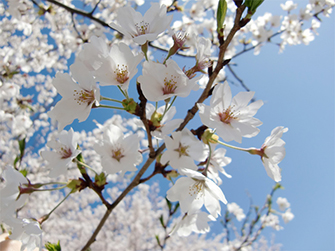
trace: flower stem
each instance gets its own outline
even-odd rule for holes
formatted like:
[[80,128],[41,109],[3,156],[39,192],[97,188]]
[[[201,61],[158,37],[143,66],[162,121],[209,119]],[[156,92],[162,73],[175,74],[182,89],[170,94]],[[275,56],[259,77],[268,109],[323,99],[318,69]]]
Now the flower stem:
[[100,96],[100,100],[104,100],[111,101],[119,103],[121,103],[123,102],[115,99],[113,99],[106,97]]
[[146,61],[149,61],[147,56],[148,46],[148,40],[145,44],[141,45],[142,53],[143,51]]
[[50,217],[51,214],[65,201],[74,190],[73,188],[63,199],[63,200],[58,203],[48,214],[42,217],[40,222],[39,223],[41,224]]
[[[166,104],[163,115],[162,114],[162,119],[168,111],[172,106],[177,97],[178,96],[174,96],[174,97],[170,104],[166,103]],[[156,109],[157,111],[157,108]]]
[[234,149],[242,151],[245,151],[250,153],[250,150],[255,150],[252,148],[244,148],[233,146],[223,142],[219,141],[216,142],[224,146]]
[[75,161],[79,164],[86,167],[87,168],[92,171],[96,174],[98,175],[98,173],[88,165],[76,159]]
[[207,176],[207,172],[210,164],[211,154],[212,156],[212,151],[210,143],[208,143],[209,149],[209,154],[206,165],[204,172],[203,172],[205,176]]
[[129,98],[127,92],[127,91],[122,90],[122,89],[119,85],[117,86],[120,91],[125,97],[126,98],[128,99]]
[[66,187],[66,185],[64,185],[59,187],[53,188],[39,189],[34,190],[34,192],[40,192],[51,191],[60,190]]
[[107,105],[101,105],[101,104],[97,107],[102,108],[108,108],[112,109],[125,110],[124,108],[120,107],[111,106]]

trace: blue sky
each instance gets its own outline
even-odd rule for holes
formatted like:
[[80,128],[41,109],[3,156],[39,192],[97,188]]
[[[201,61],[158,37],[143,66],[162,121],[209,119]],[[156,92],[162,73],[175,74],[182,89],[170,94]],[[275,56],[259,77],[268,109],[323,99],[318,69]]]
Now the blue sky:
[[[234,68],[251,90],[256,92],[256,98],[263,100],[265,104],[259,111],[255,117],[260,119],[263,123],[260,134],[256,137],[251,139],[243,139],[242,147],[260,147],[264,140],[276,126],[286,126],[290,130],[282,137],[286,143],[287,156],[280,164],[282,171],[282,184],[285,189],[276,192],[275,197],[286,197],[291,204],[292,211],[295,215],[294,220],[287,224],[282,223],[284,230],[278,231],[267,231],[267,237],[271,238],[270,232],[276,234],[275,242],[283,244],[282,250],[334,250],[334,215],[335,211],[334,204],[334,113],[334,70],[335,22],[333,14],[330,18],[322,17],[323,22],[318,30],[319,35],[309,45],[287,46],[283,54],[279,54],[277,46],[269,44],[262,48],[260,55],[254,56],[252,52],[247,53],[233,60],[238,66]],[[258,157],[244,154],[232,149],[228,149],[226,154],[234,160],[225,170],[234,177],[230,179],[223,178],[222,188],[229,202],[236,202],[246,210],[249,205],[249,199],[247,193],[251,195],[255,205],[263,204],[274,183],[267,175]],[[257,13],[271,12],[275,14],[284,14],[279,5],[282,1],[265,1]],[[188,100],[178,99],[180,106],[189,107],[193,102],[196,95],[192,95]],[[231,85],[232,92],[236,93],[243,90],[233,78],[229,76],[237,85]],[[296,1],[300,7],[305,6],[307,1]],[[215,231],[221,231],[221,224],[215,224]],[[181,111],[177,116],[184,117],[185,111]]]
[[[278,196],[286,197],[291,204],[291,208],[296,218],[287,225],[283,223],[284,230],[279,231],[265,231],[270,239],[272,232],[276,233],[275,242],[283,244],[283,250],[334,250],[334,214],[335,210],[334,205],[334,111],[334,72],[335,68],[334,57],[335,36],[334,15],[329,18],[322,17],[323,22],[318,30],[319,34],[309,45],[287,46],[283,54],[279,54],[277,46],[269,44],[262,48],[260,55],[254,56],[252,52],[247,53],[233,60],[237,65],[234,69],[245,82],[251,90],[256,92],[255,97],[264,101],[264,105],[259,111],[255,117],[262,121],[261,131],[257,137],[250,139],[243,139],[241,147],[260,147],[266,137],[270,135],[272,129],[281,125],[290,128],[283,138],[286,143],[286,157],[280,164],[282,171],[282,185],[286,188],[275,193],[275,200]],[[245,154],[229,148],[226,154],[234,160],[225,170],[234,177],[230,179],[223,177],[222,188],[229,202],[236,202],[246,210],[249,205],[249,199],[247,193],[252,196],[254,204],[259,205],[263,204],[267,195],[275,183],[268,177],[262,164],[258,157]],[[177,99],[177,105],[183,106],[185,110],[179,110],[175,118],[184,118],[187,109],[193,105],[195,99],[200,94],[193,92],[189,98],[183,99]],[[258,13],[271,12],[277,14],[284,14],[279,5],[282,1],[267,1],[259,8]],[[98,109],[90,116],[88,121],[94,117],[101,123],[114,112],[103,109]],[[227,76],[237,84],[231,86],[233,94],[243,90],[232,76]],[[222,229],[220,223],[213,225],[213,231],[219,233]],[[198,116],[189,128],[196,128],[200,122]],[[87,126],[83,124],[73,123],[73,127],[78,130]],[[304,6],[307,1],[297,1],[300,7]],[[191,61],[183,61],[179,65],[188,64]],[[162,186],[167,185],[167,181],[161,181]],[[223,213],[226,206],[222,205]]]
[[[278,196],[286,197],[291,204],[292,211],[295,215],[294,220],[285,226],[284,230],[276,233],[276,241],[283,243],[283,250],[334,250],[334,212],[334,151],[334,74],[335,20],[333,14],[330,18],[324,18],[319,31],[319,35],[309,46],[305,45],[286,47],[284,53],[278,55],[276,46],[266,45],[259,56],[249,54],[236,59],[240,75],[256,93],[257,98],[264,100],[265,104],[259,111],[257,115],[264,123],[261,127],[260,139],[265,136],[277,125],[284,125],[290,129],[283,137],[287,144],[286,147],[287,155],[281,164],[284,190],[277,193]],[[264,175],[249,171],[245,175],[246,179],[244,184],[252,195],[260,193],[267,186]],[[265,3],[262,9],[267,9]]]

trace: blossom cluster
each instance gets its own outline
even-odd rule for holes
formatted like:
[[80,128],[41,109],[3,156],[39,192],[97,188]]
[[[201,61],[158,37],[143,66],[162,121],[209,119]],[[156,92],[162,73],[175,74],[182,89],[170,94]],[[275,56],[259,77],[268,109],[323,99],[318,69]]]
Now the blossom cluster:
[[[218,13],[217,1],[198,1],[190,3],[166,1],[151,4],[144,16],[132,7],[144,5],[144,1],[85,1],[93,10],[87,17],[96,21],[89,24],[73,17],[75,12],[70,13],[63,5],[76,10],[69,0],[61,4],[23,0],[11,0],[6,4],[0,3],[0,54],[3,58],[0,63],[0,136],[1,191],[0,222],[13,231],[9,238],[22,241],[21,250],[41,247],[42,223],[46,237],[55,242],[54,233],[68,243],[76,239],[75,230],[66,236],[57,231],[57,222],[69,227],[82,220],[66,211],[75,208],[98,226],[97,214],[102,218],[104,207],[84,207],[97,203],[97,195],[108,209],[122,192],[119,188],[106,189],[108,195],[102,193],[109,183],[119,183],[122,189],[129,185],[129,179],[154,163],[155,169],[149,179],[160,173],[174,184],[165,194],[168,201],[180,206],[181,215],[169,224],[157,224],[153,219],[172,217],[171,208],[166,209],[165,200],[149,201],[150,193],[145,178],[135,180],[144,205],[134,194],[129,201],[125,198],[116,208],[133,208],[130,219],[121,210],[115,211],[114,218],[122,217],[117,226],[107,222],[95,248],[111,250],[102,236],[117,239],[129,236],[123,232],[116,237],[111,237],[107,229],[116,229],[125,222],[129,223],[138,209],[143,220],[132,233],[140,234],[143,222],[150,222],[152,229],[146,238],[157,237],[159,246],[169,238],[174,240],[166,248],[186,247],[185,240],[177,236],[195,236],[191,232],[204,234],[210,231],[210,221],[216,221],[221,215],[221,203],[227,204],[227,211],[239,221],[246,217],[238,205],[228,200],[219,186],[224,182],[219,174],[232,178],[224,169],[232,162],[224,146],[259,156],[268,176],[277,183],[283,180],[279,163],[285,158],[285,143],[281,137],[289,130],[282,126],[275,127],[260,147],[242,148],[228,144],[257,136],[262,122],[254,117],[263,104],[261,100],[254,101],[254,91],[241,92],[233,97],[222,63],[252,49],[256,55],[267,42],[274,42],[282,52],[286,45],[309,44],[314,38],[320,25],[319,15],[329,16],[335,4],[334,0],[312,1],[296,15],[297,5],[290,1],[280,5],[286,16],[275,16],[269,13],[250,19],[234,33],[232,39],[228,36],[234,30],[237,1],[227,0],[227,13],[221,38],[217,28],[216,16],[206,15],[205,9]],[[118,114],[101,124],[96,121],[96,127],[90,132],[75,132],[72,128],[74,120],[87,121],[93,109],[126,110],[131,119],[123,119]],[[81,191],[76,199],[69,199],[69,206],[57,209],[60,215],[69,216],[69,222],[61,221],[61,216],[53,220],[48,213],[59,206],[54,201],[61,202],[65,192],[53,191],[52,196],[36,192],[45,185],[47,191],[68,187],[70,194]],[[174,101],[188,97],[197,92],[200,97],[185,119],[174,118],[181,108],[174,106]],[[286,199],[278,198],[278,203],[284,223],[289,222],[294,216]],[[280,229],[278,216],[270,212],[261,219],[262,224]],[[194,58],[194,64],[188,70],[177,62],[175,54]],[[198,112],[202,125],[197,129],[187,129],[186,124]],[[156,59],[153,53],[156,49],[165,51],[167,55],[164,59]],[[227,249],[241,245],[245,241],[241,238],[227,244]],[[40,202],[49,200],[51,207],[43,206],[38,210],[33,208]],[[138,244],[144,249],[152,249],[152,240]],[[92,226],[82,236],[88,240],[96,227]],[[74,54],[76,59],[66,74],[68,62]],[[78,249],[83,240],[76,240],[71,248]],[[170,12],[174,11],[182,15],[177,20]],[[221,47],[226,40],[227,45],[220,58]],[[56,73],[54,79],[42,72]],[[123,96],[122,101],[115,97],[117,92]],[[88,194],[86,188],[91,188],[96,193]],[[134,90],[138,91],[139,99],[132,95]],[[23,95],[32,89],[35,95]],[[132,244],[128,245],[116,248],[125,250]],[[159,206],[152,209],[157,201]]]

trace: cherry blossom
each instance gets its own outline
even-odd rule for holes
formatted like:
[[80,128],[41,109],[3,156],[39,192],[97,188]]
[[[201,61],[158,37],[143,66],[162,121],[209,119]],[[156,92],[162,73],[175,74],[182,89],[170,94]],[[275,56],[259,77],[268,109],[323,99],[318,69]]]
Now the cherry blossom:
[[219,176],[219,172],[220,172],[226,176],[227,178],[231,178],[232,176],[227,173],[223,167],[229,164],[232,160],[230,157],[226,157],[225,155],[226,153],[226,149],[222,148],[217,148],[212,152],[208,169],[208,174],[207,172],[208,177],[212,179],[213,181],[219,185],[223,184],[222,183],[222,181],[220,177]]
[[92,73],[95,77],[99,84],[103,86],[108,85],[119,85],[123,90],[127,90],[131,79],[134,77],[137,72],[137,66],[143,58],[143,54],[139,54],[134,56],[131,50],[127,45],[123,43],[119,43],[112,46],[109,54],[105,57],[100,58],[101,65]]
[[279,220],[278,216],[273,214],[268,214],[270,215],[263,215],[260,220],[261,220],[262,224],[264,224],[266,226],[271,227],[276,230],[278,231],[283,229],[283,227],[279,225]]
[[[180,168],[180,174],[188,176],[179,178],[173,186],[167,192],[167,198],[171,201],[179,201],[181,209],[183,213],[190,213],[195,212],[200,209],[204,205],[211,215],[217,218],[221,213],[220,201],[226,204],[227,201],[223,193],[219,187],[212,181],[199,172],[186,168]],[[186,192],[181,192],[179,191],[188,191]]]
[[179,67],[175,61],[170,59],[166,61],[166,65],[158,63],[151,61],[145,61],[143,65],[143,75],[138,77],[138,81],[141,85],[141,88],[145,97],[151,101],[158,101],[167,99],[171,97],[176,96],[184,97],[188,96],[191,90],[197,90],[199,85],[196,85],[198,78],[193,79],[189,80],[189,79],[185,74]]
[[290,222],[292,219],[293,221],[294,216],[293,212],[292,214],[290,207],[286,212],[282,214],[282,218],[286,224],[287,223]]
[[37,221],[26,219],[19,219],[13,218],[11,224],[12,227],[13,225],[13,231],[9,238],[15,240],[21,241],[22,245],[20,250],[34,251],[36,247],[40,249],[38,250],[42,250],[42,231],[40,225]]
[[234,202],[230,203],[227,204],[227,209],[229,212],[230,213],[234,214],[237,220],[240,221],[246,217],[244,213],[243,214],[243,209],[238,206],[240,205],[238,205]]
[[94,148],[101,157],[101,164],[105,171],[109,174],[120,172],[123,174],[128,171],[135,171],[137,170],[136,166],[142,162],[142,155],[138,152],[139,148],[139,139],[136,134],[130,135],[125,137],[121,129],[117,126],[112,124],[105,128],[104,129],[103,136],[103,140],[102,144],[95,144]]
[[284,128],[283,126],[279,126],[272,130],[271,135],[266,138],[261,148],[262,156],[262,161],[267,173],[271,178],[277,182],[281,181],[281,173],[280,169],[278,165],[283,159],[285,156],[286,151],[284,147],[285,143],[281,138],[283,134],[284,133],[288,131],[288,128]]
[[276,202],[278,205],[280,210],[283,211],[287,208],[288,208],[290,207],[290,203],[288,202],[286,198],[278,197]]
[[196,45],[195,45],[197,50],[196,59],[196,64],[200,71],[210,66],[211,62],[210,64],[209,58],[211,55],[211,46],[212,44],[210,40],[206,38],[202,37],[199,37],[198,36]]
[[49,117],[58,122],[58,130],[60,131],[67,125],[72,123],[75,118],[78,118],[79,122],[86,120],[90,113],[91,109],[93,105],[98,105],[100,100],[100,91],[94,80],[92,75],[86,70],[84,65],[81,61],[76,61],[70,68],[73,78],[79,83],[77,84],[67,73],[57,73],[55,78],[52,83],[56,88],[59,94],[63,97],[50,112],[48,112]]
[[193,232],[203,234],[207,232],[209,232],[210,228],[208,224],[208,221],[214,221],[216,220],[213,216],[208,214],[204,212],[198,211],[199,212],[187,213],[183,216],[181,220],[174,228],[170,234],[171,235],[175,233],[176,233],[180,236],[184,237],[188,236]]
[[151,135],[158,139],[163,139],[165,135],[169,135],[170,134],[181,124],[183,120],[181,119],[175,119],[171,120],[176,113],[176,107],[171,107],[167,110],[169,111],[164,112],[167,108],[165,105],[160,107],[156,110],[154,106],[150,103],[147,103],[146,108],[146,115],[150,120],[150,125],[154,128],[156,129],[151,132]]
[[186,127],[182,132],[178,131],[172,133],[172,138],[165,136],[164,138],[167,150],[163,154],[160,161],[163,165],[167,163],[172,167],[176,169],[187,168],[197,170],[197,166],[195,165],[194,160],[201,161],[205,160],[208,155],[208,150],[206,146],[202,142],[195,138],[195,137]]
[[3,171],[2,176],[5,182],[0,188],[1,195],[0,212],[0,223],[3,222],[9,223],[8,221],[13,218],[13,215],[16,210],[17,209],[23,206],[28,197],[28,194],[24,194],[20,196],[19,190],[19,186],[23,185],[28,183],[27,179],[18,171],[10,167],[8,167]]
[[77,149],[77,143],[79,136],[74,132],[72,128],[68,131],[63,130],[58,136],[59,140],[52,139],[48,141],[47,146],[53,149],[53,151],[41,151],[40,153],[43,158],[48,161],[51,170],[49,174],[50,177],[57,177],[62,174],[67,174],[67,168],[71,163],[73,159],[77,157],[77,155],[82,151]]
[[152,41],[156,39],[159,34],[166,30],[171,22],[173,17],[172,15],[168,16],[166,14],[166,5],[159,5],[159,3],[152,3],[150,9],[142,16],[141,12],[137,12],[132,8],[128,6],[118,9],[117,13],[116,22],[111,24],[111,27],[117,30],[126,36],[126,37],[133,38],[134,42],[138,43],[142,45],[148,41]]
[[232,100],[232,96],[230,88],[227,82],[223,84],[218,84],[215,88],[210,102],[210,106],[203,104],[198,104],[200,118],[205,125],[216,129],[217,134],[225,141],[230,141],[234,140],[241,143],[243,136],[248,138],[256,136],[260,130],[256,127],[261,126],[262,122],[253,117],[263,104],[262,100],[258,100],[248,105],[248,104],[254,95],[254,92],[239,92]]
[[100,67],[102,63],[103,62],[100,61],[109,56],[109,49],[106,43],[102,37],[92,36],[90,39],[89,43],[84,43],[83,48],[80,52],[77,57],[77,60],[79,60],[83,62],[88,70],[92,71],[96,70]]

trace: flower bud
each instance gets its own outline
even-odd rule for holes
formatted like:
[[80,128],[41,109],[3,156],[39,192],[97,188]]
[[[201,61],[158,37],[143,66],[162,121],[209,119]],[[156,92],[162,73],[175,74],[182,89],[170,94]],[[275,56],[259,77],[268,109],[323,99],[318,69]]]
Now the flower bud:
[[155,127],[160,127],[161,124],[160,123],[163,117],[163,115],[162,114],[157,112],[156,110],[152,115],[150,119],[152,123]]
[[213,144],[219,143],[218,142],[219,137],[216,134],[215,136],[215,131],[214,131],[211,129],[206,129],[202,136],[201,137],[202,141],[206,144],[212,143]]
[[130,113],[132,114],[136,114],[138,104],[131,98],[127,98],[129,99],[124,99],[122,102],[122,104],[125,110]]
[[75,180],[77,179],[70,179],[67,184],[66,186],[72,190],[72,194],[73,193],[77,191],[79,191],[83,189],[87,186],[85,181],[81,179]]
[[95,177],[95,182],[94,182],[96,186],[104,188],[103,187],[107,184],[109,184],[106,181],[106,176],[104,172],[103,172],[99,174],[96,174]]
[[176,170],[172,170],[168,172],[166,172],[166,178],[170,181],[172,181],[172,178],[175,178],[179,176],[178,172]]

